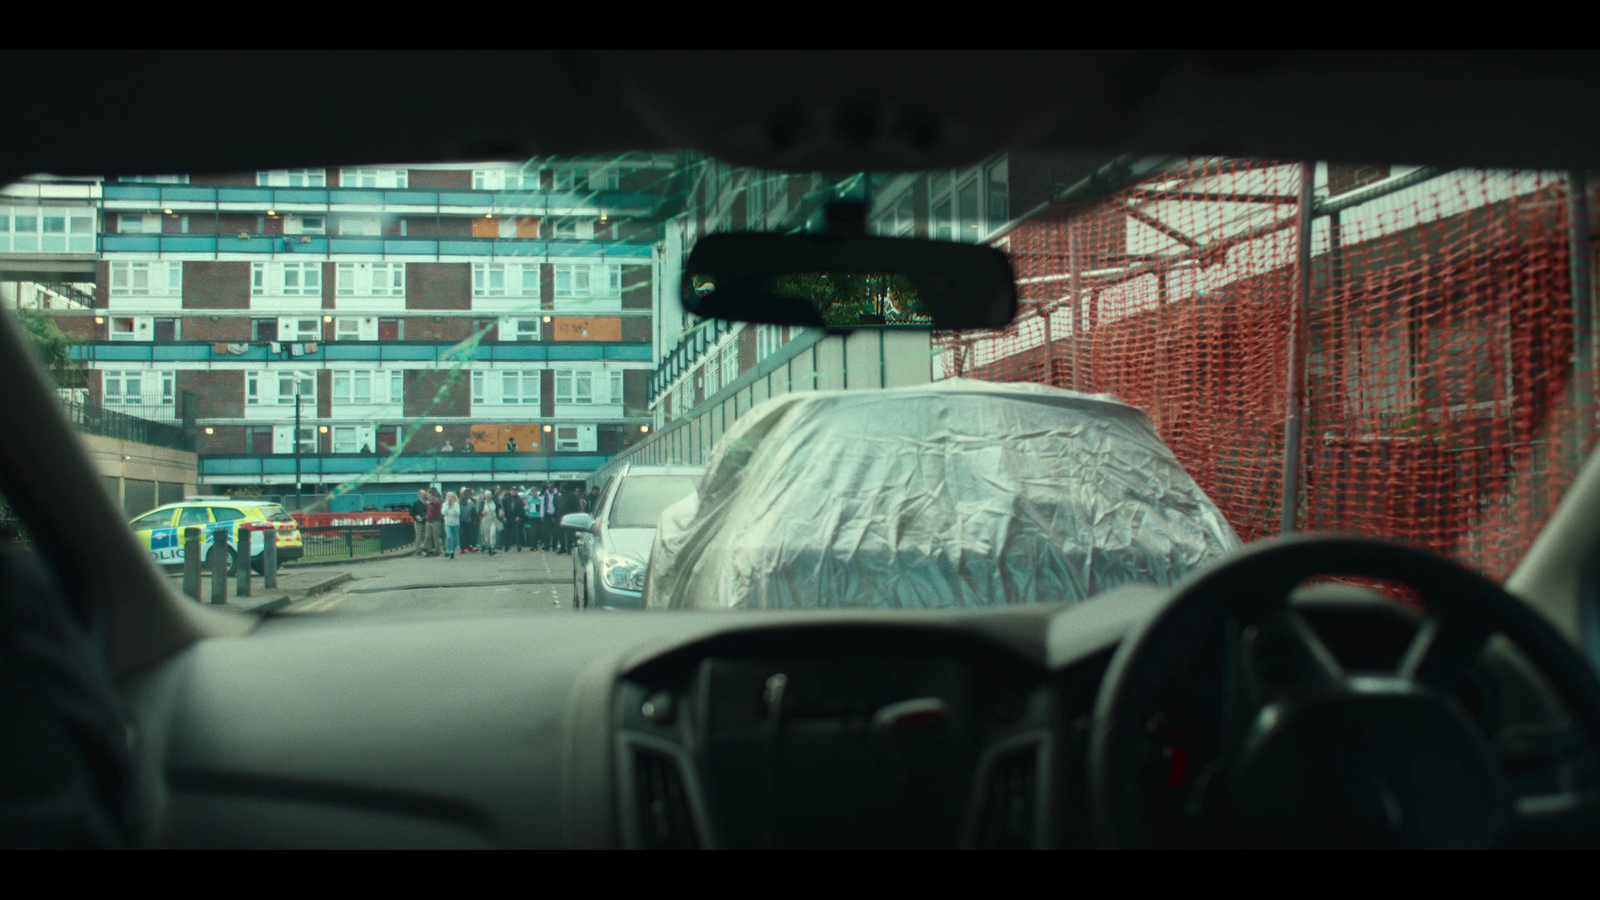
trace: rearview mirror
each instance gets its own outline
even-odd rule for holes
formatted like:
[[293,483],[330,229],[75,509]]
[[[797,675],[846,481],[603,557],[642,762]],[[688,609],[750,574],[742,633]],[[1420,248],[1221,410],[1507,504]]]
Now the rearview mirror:
[[593,517],[585,513],[573,513],[561,517],[560,526],[567,529],[588,532],[592,532],[594,523]]
[[708,235],[696,243],[686,265],[682,289],[684,309],[698,316],[736,321],[848,330],[862,328],[936,328],[945,330],[1005,328],[1016,312],[1015,282],[1009,261],[1004,253],[987,246],[859,235],[730,233]]

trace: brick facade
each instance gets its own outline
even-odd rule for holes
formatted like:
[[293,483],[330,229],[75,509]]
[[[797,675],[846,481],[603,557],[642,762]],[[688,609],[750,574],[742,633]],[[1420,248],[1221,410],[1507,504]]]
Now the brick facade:
[[466,370],[437,369],[433,370],[406,370],[404,381],[404,410],[407,417],[447,417],[466,416],[470,414],[471,387],[470,376]]
[[250,319],[240,316],[216,316],[190,315],[183,318],[182,325],[183,332],[182,338],[187,341],[201,341],[217,343],[239,343],[248,342],[251,338],[251,326]]
[[652,282],[652,267],[647,264],[624,264],[621,269],[622,307],[626,309],[653,309]]
[[175,375],[174,386],[178,393],[191,392],[195,400],[196,418],[241,418],[244,414],[245,372],[238,370],[181,370]]
[[467,263],[411,263],[406,266],[406,309],[470,310],[471,306],[471,265]]
[[424,190],[472,190],[472,170],[447,170],[413,169],[408,172],[408,183],[411,189]]
[[183,266],[182,302],[185,309],[248,309],[250,305],[250,287],[251,263],[244,261],[186,261]]

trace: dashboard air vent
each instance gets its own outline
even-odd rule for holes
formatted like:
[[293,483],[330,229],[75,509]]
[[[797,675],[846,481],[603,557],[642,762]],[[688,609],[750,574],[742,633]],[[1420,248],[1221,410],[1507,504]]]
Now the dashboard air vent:
[[640,750],[636,756],[636,795],[642,844],[645,849],[696,849],[699,845],[682,775],[676,763],[664,755]]
[[975,836],[975,849],[1028,849],[1032,846],[1037,798],[1037,747],[1027,747],[1010,753],[1000,758],[990,770],[988,787],[978,821]]

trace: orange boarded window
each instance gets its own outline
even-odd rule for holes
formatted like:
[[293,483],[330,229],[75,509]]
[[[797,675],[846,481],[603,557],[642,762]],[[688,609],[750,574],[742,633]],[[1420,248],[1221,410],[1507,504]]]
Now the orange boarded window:
[[616,317],[584,318],[564,317],[553,319],[553,338],[557,341],[621,341],[621,319]]

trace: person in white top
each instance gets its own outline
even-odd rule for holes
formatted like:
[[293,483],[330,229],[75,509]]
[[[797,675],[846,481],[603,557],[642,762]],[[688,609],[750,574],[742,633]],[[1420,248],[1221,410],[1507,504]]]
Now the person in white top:
[[456,492],[448,492],[441,507],[441,514],[443,518],[445,534],[445,547],[444,558],[453,559],[460,545],[461,507]]

